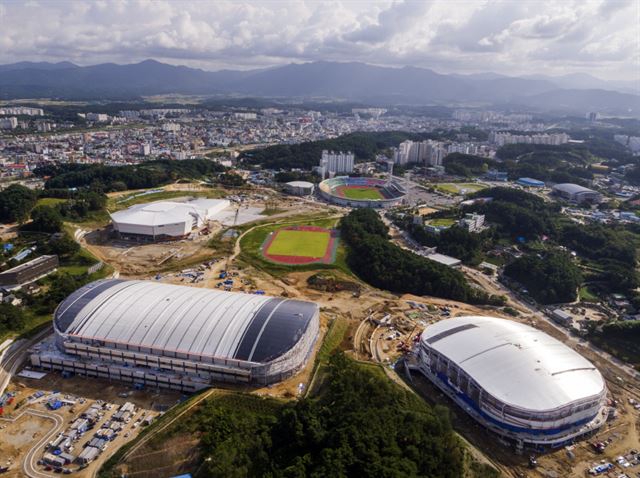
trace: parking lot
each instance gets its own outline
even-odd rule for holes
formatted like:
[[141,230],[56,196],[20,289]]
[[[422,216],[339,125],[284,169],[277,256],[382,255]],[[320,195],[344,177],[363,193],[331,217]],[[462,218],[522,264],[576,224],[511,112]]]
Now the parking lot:
[[[60,374],[50,373],[40,380],[17,377],[9,386],[0,418],[0,469],[6,468],[5,476],[23,477],[27,476],[44,477],[59,474],[70,474],[81,477],[89,476],[121,446],[132,439],[162,413],[182,398],[179,394],[152,390],[135,390],[122,384],[74,377],[64,379]],[[84,394],[78,395],[77,390],[83,390]]]

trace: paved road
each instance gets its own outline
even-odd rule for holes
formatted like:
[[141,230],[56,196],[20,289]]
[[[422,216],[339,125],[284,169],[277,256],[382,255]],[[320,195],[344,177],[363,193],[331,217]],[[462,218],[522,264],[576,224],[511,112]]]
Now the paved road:
[[54,427],[37,442],[29,451],[22,464],[22,469],[26,476],[33,478],[48,478],[54,475],[38,470],[37,465],[38,457],[47,443],[62,430],[64,423],[64,419],[58,415],[50,413],[41,412],[34,410],[28,410],[27,413],[36,416],[54,421]]
[[587,348],[595,354],[616,366],[631,377],[638,378],[639,374],[633,367],[599,348],[587,340],[580,337],[553,321],[540,307],[521,300],[518,295],[495,279],[487,276],[480,272],[465,266],[460,269],[470,278],[481,284],[486,289],[490,289],[489,292],[493,293],[504,294],[521,309],[525,310],[536,318],[546,322],[558,331],[563,334],[565,341],[573,347],[579,345]]
[[21,413],[14,417],[10,418],[0,418],[0,421],[16,422],[25,414],[43,418],[54,422],[54,427],[46,434],[30,449],[22,463],[22,470],[25,476],[33,478],[48,478],[53,476],[40,471],[36,468],[39,454],[43,451],[44,445],[60,432],[64,425],[64,418],[56,414],[40,411],[33,409],[24,409]]
[[51,326],[39,332],[34,336],[29,339],[17,341],[10,348],[0,362],[0,395],[2,395],[12,377],[23,364],[27,357],[27,350],[52,332],[52,328]]
[[[486,290],[491,293],[498,294],[503,294],[507,296],[511,302],[517,305],[519,309],[526,311],[538,319],[543,320],[563,334],[565,341],[573,347],[577,345],[585,347],[598,356],[614,365],[619,369],[631,377],[636,379],[640,378],[640,374],[630,365],[620,360],[586,340],[579,337],[559,325],[554,321],[540,308],[535,305],[525,302],[514,292],[502,284],[496,278],[491,278],[476,270],[462,265],[460,269],[468,278],[478,283]],[[389,226],[396,229],[400,236],[395,238],[394,242],[398,245],[407,249],[415,251],[418,247],[415,242],[409,238],[387,220],[383,218]]]

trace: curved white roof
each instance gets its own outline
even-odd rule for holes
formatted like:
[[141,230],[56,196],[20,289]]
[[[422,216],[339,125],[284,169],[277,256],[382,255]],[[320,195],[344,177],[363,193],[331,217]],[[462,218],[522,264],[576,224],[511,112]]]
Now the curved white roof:
[[594,190],[587,188],[577,184],[571,183],[561,183],[553,186],[553,189],[556,190],[565,192],[569,194],[574,194],[584,192],[595,192]]
[[131,224],[149,226],[155,226],[169,224],[182,223],[186,221],[191,222],[195,216],[202,221],[207,219],[211,211],[217,211],[229,206],[230,204],[228,200],[205,199],[199,199],[187,202],[159,201],[143,204],[135,205],[121,211],[116,212],[111,215],[113,221],[120,224]]
[[314,186],[314,184],[310,182],[304,181],[293,181],[285,183],[289,186],[293,187],[310,188]]
[[502,402],[521,409],[536,411],[552,410],[586,398],[595,398],[605,392],[605,383],[600,373],[593,364],[564,344],[541,331],[515,321],[481,316],[468,316],[443,320],[426,328],[420,338],[426,345],[454,362],[492,396]]
[[109,344],[124,344],[152,349],[155,355],[172,355],[177,353],[243,360],[253,362],[267,362],[283,354],[295,345],[307,330],[309,323],[318,312],[318,305],[309,302],[167,284],[151,281],[113,280],[95,281],[80,288],[61,303],[55,312],[54,321],[56,331],[66,337],[103,341]]

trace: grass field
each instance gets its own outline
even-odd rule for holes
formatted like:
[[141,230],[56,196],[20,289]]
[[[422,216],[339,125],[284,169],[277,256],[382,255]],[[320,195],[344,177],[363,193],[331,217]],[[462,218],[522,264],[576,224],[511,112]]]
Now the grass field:
[[330,239],[330,232],[287,230],[281,230],[276,233],[275,238],[268,248],[267,253],[273,255],[293,256],[314,257],[321,257],[325,255]]
[[437,219],[432,219],[428,221],[428,223],[434,226],[439,227],[447,227],[451,226],[455,224],[456,220],[451,218],[435,218]]
[[590,302],[597,302],[600,300],[598,296],[593,293],[587,286],[582,286],[579,290],[579,297],[581,301]]
[[368,199],[373,200],[384,199],[384,197],[381,193],[377,188],[372,187],[370,188],[345,188],[341,190],[341,194],[346,198],[355,200]]
[[[312,216],[307,215],[279,220],[274,223],[268,223],[257,225],[248,225],[244,227],[252,229],[240,240],[241,252],[239,259],[276,277],[295,271],[319,270],[324,269],[339,269],[352,277],[352,273],[346,263],[346,250],[342,242],[338,243],[335,262],[331,264],[315,263],[299,265],[292,265],[272,262],[263,257],[263,244],[269,233],[288,226],[306,225],[316,226],[331,229],[336,227],[338,220],[324,217]],[[238,230],[242,231],[243,227],[241,226]]]
[[434,186],[438,190],[445,193],[458,195],[461,194],[467,194],[479,191],[488,187],[486,184],[480,183],[439,183]]
[[41,198],[37,200],[36,206],[54,206],[58,204],[63,203],[67,201],[67,199],[61,198]]

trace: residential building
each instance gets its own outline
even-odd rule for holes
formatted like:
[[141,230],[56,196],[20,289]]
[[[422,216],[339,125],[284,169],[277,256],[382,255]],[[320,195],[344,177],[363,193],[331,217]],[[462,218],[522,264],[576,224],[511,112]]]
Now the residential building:
[[338,152],[323,150],[320,165],[320,167],[324,167],[324,172],[330,174],[353,173],[355,155],[351,151],[345,152]]

